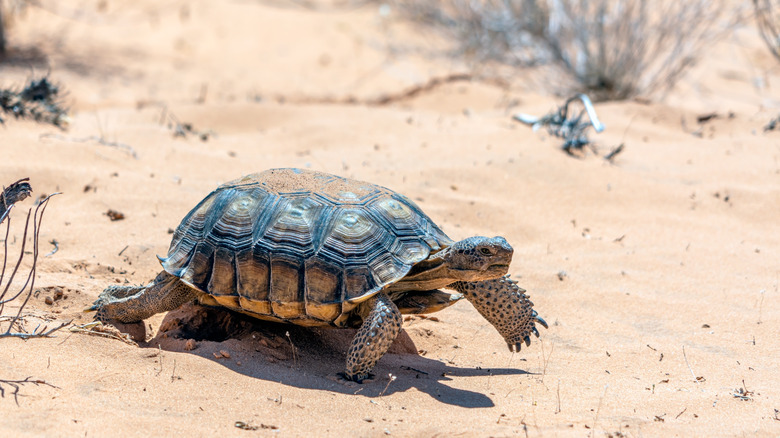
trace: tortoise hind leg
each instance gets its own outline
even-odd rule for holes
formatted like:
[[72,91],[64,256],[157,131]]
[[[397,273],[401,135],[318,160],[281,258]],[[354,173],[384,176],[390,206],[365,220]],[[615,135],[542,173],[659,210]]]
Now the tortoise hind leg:
[[369,377],[369,373],[378,361],[388,350],[400,331],[402,323],[401,313],[391,299],[385,293],[380,293],[363,303],[370,311],[353,340],[347,355],[345,378],[359,383]]
[[197,292],[182,282],[178,278],[163,271],[149,284],[145,286],[108,286],[91,306],[84,311],[97,311],[96,319],[103,321],[115,320],[120,322],[129,323],[141,321],[155,314],[172,310],[197,297]]

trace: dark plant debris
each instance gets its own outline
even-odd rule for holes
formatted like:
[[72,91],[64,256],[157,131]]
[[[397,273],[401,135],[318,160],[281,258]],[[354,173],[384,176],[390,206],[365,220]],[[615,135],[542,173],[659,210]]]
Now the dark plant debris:
[[110,209],[105,213],[106,217],[107,215],[111,221],[116,221],[125,219],[125,215],[122,213],[118,211],[111,209]]
[[16,203],[21,201],[30,196],[32,189],[28,182],[30,178],[23,178],[13,183],[7,187],[4,187],[2,192],[0,192],[0,223],[4,220],[10,209]]
[[616,147],[603,158],[613,164],[615,157],[619,154],[624,150],[625,145],[626,144],[622,143]]
[[189,136],[194,136],[200,139],[201,141],[206,142],[214,135],[213,131],[201,131],[195,128],[193,123],[185,122],[181,122],[175,114],[168,109],[167,105],[163,104],[162,107],[162,111],[160,119],[160,123],[166,123],[168,128],[172,130],[174,138],[186,138]]
[[[542,117],[537,117],[522,113],[514,115],[512,119],[531,126],[535,131],[543,127],[547,129],[548,133],[564,140],[562,148],[569,155],[581,154],[586,146],[590,147],[593,152],[597,153],[587,135],[587,129],[592,126],[598,134],[606,128],[599,120],[592,104],[588,96],[584,94],[577,94],[566,101],[562,106]],[[582,108],[579,112],[571,111],[569,106],[580,100]],[[622,145],[609,153],[610,159],[622,151]]]
[[279,430],[278,426],[272,425],[262,424],[262,423],[258,426],[252,425],[246,422],[240,421],[236,421],[234,425],[237,428],[244,430],[252,431],[260,429],[275,430]]
[[[0,89],[0,114],[6,114],[18,119],[30,119],[40,123],[51,124],[61,129],[67,128],[69,121],[68,111],[63,105],[63,97],[60,86],[50,81],[48,77],[33,79],[22,89]],[[6,121],[0,115],[0,124]]]
[[174,137],[180,137],[185,138],[189,135],[193,135],[198,137],[201,141],[206,142],[210,137],[211,133],[207,131],[199,131],[195,129],[191,123],[179,123],[177,122],[174,127],[172,124],[171,126],[174,131]]
[[764,132],[776,130],[780,124],[780,114],[778,117],[771,119],[769,123],[763,127]]
[[248,423],[241,421],[236,421],[234,425],[236,426],[234,427],[244,430],[256,430],[260,428],[257,426],[251,425]]
[[710,121],[719,117],[718,113],[714,112],[697,116],[696,120],[698,124],[702,124]]
[[743,378],[742,383],[742,387],[738,388],[732,393],[733,397],[743,401],[753,401],[754,392],[747,389]]

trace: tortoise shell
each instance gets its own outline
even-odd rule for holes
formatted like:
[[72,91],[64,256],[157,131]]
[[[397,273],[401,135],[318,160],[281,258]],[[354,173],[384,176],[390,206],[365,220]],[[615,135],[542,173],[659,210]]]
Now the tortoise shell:
[[258,318],[307,325],[349,325],[350,313],[357,304],[404,277],[414,265],[454,243],[445,233],[408,198],[384,187],[319,172],[295,169],[273,169],[243,177],[220,186],[189,212],[175,231],[167,256],[159,259],[165,270],[201,292],[201,303],[223,306]]

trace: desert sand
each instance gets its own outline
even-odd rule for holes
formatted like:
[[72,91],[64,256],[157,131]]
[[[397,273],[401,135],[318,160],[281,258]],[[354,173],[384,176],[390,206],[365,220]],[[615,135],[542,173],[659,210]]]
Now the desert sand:
[[[596,109],[608,129],[592,137],[603,153],[623,142],[625,149],[610,162],[592,153],[576,159],[560,151],[559,140],[510,120],[515,111],[543,116],[563,100],[540,87],[541,78],[524,73],[505,81],[453,80],[406,97],[404,92],[435,79],[468,72],[458,60],[428,54],[439,43],[370,3],[359,8],[315,11],[284,2],[142,2],[50,2],[15,16],[8,36],[18,62],[0,65],[0,87],[24,83],[32,73],[48,74],[67,90],[72,115],[68,130],[9,118],[0,132],[0,184],[28,177],[35,193],[13,210],[8,257],[19,256],[23,217],[39,196],[54,193],[43,218],[34,295],[26,309],[25,329],[73,321],[47,339],[0,338],[0,380],[36,379],[49,384],[8,386],[0,403],[0,436],[415,436],[780,436],[780,133],[762,128],[780,113],[780,63],[771,56],[750,20],[713,45],[664,99],[602,103]],[[339,380],[351,331],[246,323],[222,312],[188,307],[146,320],[147,341],[137,344],[71,331],[93,318],[82,312],[108,284],[146,284],[161,270],[155,255],[166,255],[173,228],[196,203],[221,183],[275,166],[310,168],[377,183],[408,195],[455,240],[474,235],[502,235],[516,248],[511,271],[551,326],[519,353],[510,353],[499,334],[465,300],[429,318],[409,317],[400,338],[375,369],[376,379],[360,385]],[[186,323],[205,312],[216,329],[187,330]],[[189,123],[199,135],[174,136],[174,123]],[[109,209],[124,214],[123,220],[110,220]],[[714,112],[717,116],[699,124],[696,117]]]

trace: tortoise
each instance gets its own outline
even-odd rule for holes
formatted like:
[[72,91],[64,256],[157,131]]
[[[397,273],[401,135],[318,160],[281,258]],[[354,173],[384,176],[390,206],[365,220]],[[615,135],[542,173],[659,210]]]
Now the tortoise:
[[503,237],[471,237],[455,243],[412,200],[385,187],[315,171],[296,169],[273,169],[234,180],[218,187],[185,216],[175,232],[166,258],[158,257],[164,270],[146,286],[108,286],[87,311],[97,311],[96,319],[105,321],[136,322],[196,299],[203,305],[221,306],[259,319],[308,326],[332,326],[342,328],[359,328],[347,353],[345,378],[361,383],[388,349],[401,329],[403,314],[422,314],[441,310],[465,297],[501,334],[511,351],[519,351],[523,342],[530,346],[530,334],[540,336],[535,323],[548,327],[522,289],[507,274],[514,250]]

